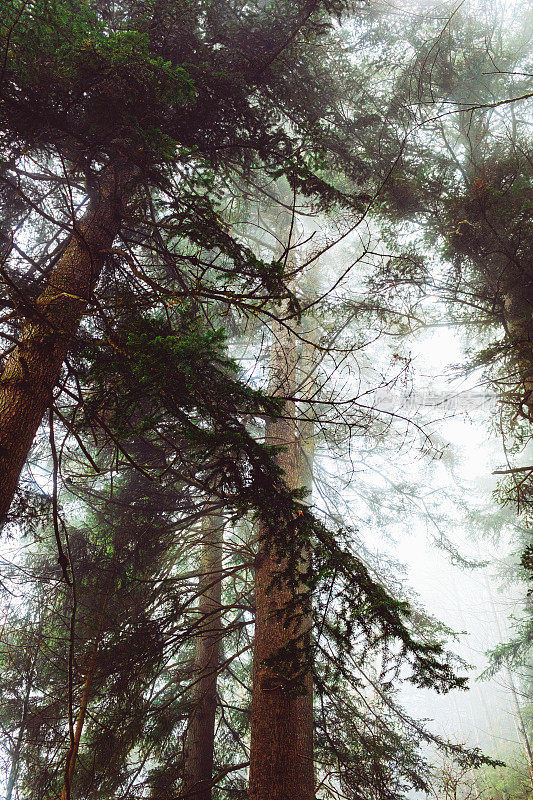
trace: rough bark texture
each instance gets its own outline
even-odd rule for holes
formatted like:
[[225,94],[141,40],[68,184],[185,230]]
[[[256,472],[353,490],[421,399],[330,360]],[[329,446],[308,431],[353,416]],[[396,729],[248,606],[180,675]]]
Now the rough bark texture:
[[119,160],[109,165],[103,170],[95,192],[84,215],[75,225],[62,256],[53,270],[45,287],[35,303],[35,313],[23,326],[18,345],[7,359],[0,381],[0,525],[9,509],[21,471],[44,413],[51,404],[53,390],[57,383],[64,360],[98,280],[106,254],[111,247],[119,229],[125,204],[130,194],[137,169],[125,160]]
[[[285,573],[286,561],[269,540],[264,531],[260,531],[260,547],[256,563],[255,587],[256,617],[254,651],[249,794],[251,800],[315,800],[313,752],[313,708],[312,679],[305,655],[305,642],[310,633],[310,598],[302,581],[296,588],[284,579],[274,585],[277,577]],[[283,419],[267,422],[266,443],[285,446],[277,458],[290,488],[302,485],[300,470],[301,464],[294,417],[294,404],[286,403]],[[276,328],[271,354],[271,394],[290,397],[295,381],[296,362],[294,333],[281,325]],[[291,683],[295,676],[283,674],[278,667],[265,664],[266,660],[276,656],[283,648],[295,642],[303,649],[298,693]],[[302,573],[306,567],[309,553],[301,552]],[[290,618],[284,614],[288,607],[297,612]]]
[[192,693],[193,708],[189,720],[185,749],[184,777],[181,798],[189,800],[211,800],[212,790],[216,709],[217,705],[217,676],[221,655],[221,647],[223,631],[221,614],[223,518],[209,515],[202,523],[202,551],[201,574],[199,589],[199,618],[195,657],[195,681]]
[[[300,763],[302,784],[308,787],[306,797],[315,797],[315,771],[311,777],[308,767],[308,759],[313,760],[314,715],[313,706],[314,690],[311,672],[307,671],[304,680],[305,695],[300,698],[299,713],[299,751],[306,756]],[[315,445],[315,428],[313,420],[313,409],[306,404],[299,415],[298,426],[297,458],[296,465],[297,470],[295,483],[299,487],[305,488],[309,493],[303,502],[312,505],[313,472]],[[302,351],[299,365],[298,392],[304,397],[313,396],[315,389],[315,376],[314,371],[316,355],[314,344],[316,340],[316,328],[303,333]],[[313,626],[312,611],[312,597],[307,593],[303,607],[302,627],[307,631],[307,635],[311,638]],[[306,570],[310,567],[312,558],[309,548],[302,552],[302,566]]]

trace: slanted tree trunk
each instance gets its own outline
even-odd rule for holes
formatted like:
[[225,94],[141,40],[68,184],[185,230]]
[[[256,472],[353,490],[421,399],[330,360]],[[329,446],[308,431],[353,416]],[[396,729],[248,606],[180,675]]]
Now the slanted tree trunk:
[[53,390],[58,381],[62,366],[81,319],[91,298],[102,268],[105,256],[111,247],[120,227],[125,204],[130,196],[137,169],[122,157],[103,169],[95,192],[82,218],[74,223],[74,229],[67,242],[63,253],[35,304],[35,314],[24,323],[18,344],[6,361],[0,381],[0,525],[9,509],[21,471],[44,413],[51,404]]
[[222,554],[224,519],[215,515],[204,518],[202,525],[202,548],[201,575],[199,585],[199,620],[196,641],[192,697],[192,708],[186,736],[184,774],[181,796],[183,800],[211,800],[212,790],[216,709],[217,705],[217,675],[220,661],[223,630],[221,612],[222,572]]
[[[254,650],[249,793],[250,800],[315,800],[313,752],[312,681],[308,660],[308,648],[310,632],[310,597],[303,582],[287,580],[287,558],[280,544],[274,543],[268,531],[259,529],[259,550],[256,561],[255,586],[256,617]],[[277,457],[289,488],[301,486],[300,466],[302,462],[298,452],[294,402],[286,402],[282,418],[266,422],[266,444],[284,446]],[[273,331],[274,341],[271,348],[270,394],[290,398],[295,384],[296,362],[295,337],[293,331],[278,323]],[[299,664],[293,665],[277,657],[290,649],[300,653]],[[305,548],[298,554],[302,575],[307,568],[309,553]]]

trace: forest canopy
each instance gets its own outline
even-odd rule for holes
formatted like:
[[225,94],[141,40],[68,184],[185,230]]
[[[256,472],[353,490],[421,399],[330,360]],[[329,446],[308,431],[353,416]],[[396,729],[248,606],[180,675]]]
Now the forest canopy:
[[[0,489],[2,632],[0,639],[0,786],[8,800],[330,800],[398,800],[420,796],[451,800],[533,797],[531,613],[533,458],[530,445],[533,416],[533,156],[532,145],[533,9],[527,0],[395,3],[369,0],[0,0]],[[503,554],[490,565],[510,597],[519,589],[518,611],[508,620],[498,616],[491,586],[483,589],[499,632],[483,674],[504,674],[516,729],[516,745],[507,749],[439,729],[411,698],[449,694],[466,708],[473,686],[458,634],[421,602],[406,566],[410,532],[430,529],[433,546],[459,574],[487,576],[487,563],[477,554],[489,538]],[[494,496],[464,486],[442,408],[459,381],[469,388],[459,412],[491,440],[497,468],[482,465]],[[460,339],[460,363],[439,376],[439,350]],[[432,343],[421,366],[411,355],[426,335]],[[474,387],[488,398],[488,411],[470,403]]]

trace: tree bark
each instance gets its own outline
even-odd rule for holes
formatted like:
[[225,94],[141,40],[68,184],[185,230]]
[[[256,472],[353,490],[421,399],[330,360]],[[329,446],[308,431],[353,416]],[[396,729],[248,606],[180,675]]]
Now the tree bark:
[[[256,561],[255,586],[256,616],[254,651],[249,790],[250,800],[314,800],[315,794],[313,751],[313,706],[312,679],[308,657],[310,630],[310,597],[303,581],[294,583],[286,579],[287,559],[269,539],[268,532],[259,530],[259,551]],[[286,402],[282,418],[266,422],[266,444],[284,446],[277,457],[289,488],[302,486],[301,460],[296,433],[294,402]],[[295,384],[296,362],[295,336],[292,330],[279,324],[274,329],[274,342],[271,349],[271,363],[270,394],[291,397]],[[302,655],[297,675],[286,673],[283,664],[276,665],[276,657],[288,647],[296,647]],[[299,554],[302,575],[307,568],[309,553],[305,548]]]
[[24,698],[20,725],[16,743],[11,758],[11,766],[6,787],[6,800],[11,800],[13,791],[17,780],[20,766],[20,756],[25,733],[28,714],[29,704],[35,671],[35,664],[37,656],[35,656],[32,662],[27,678],[27,684]]
[[18,344],[6,361],[0,381],[0,525],[4,520],[12,500],[20,474],[43,416],[52,403],[52,392],[58,381],[66,355],[90,300],[101,272],[105,256],[111,247],[120,227],[124,209],[132,190],[137,168],[121,157],[103,169],[98,182],[98,187],[81,219],[76,221],[61,258],[53,270],[45,287],[35,303],[35,312],[24,324]]
[[61,800],[70,800],[72,783],[74,777],[78,754],[93,682],[96,671],[101,637],[103,630],[105,613],[109,596],[109,588],[107,588],[100,612],[96,634],[87,667],[74,733],[65,760],[64,778],[61,795]]
[[[311,671],[307,670],[304,679],[305,694],[300,698],[299,713],[299,751],[304,756],[300,763],[300,784],[306,787],[306,798],[315,798],[315,773],[313,756],[314,748],[314,712],[313,703],[314,695]],[[313,419],[313,409],[306,403],[298,417],[297,468],[296,481],[297,487],[306,489],[308,493],[303,501],[308,505],[312,505],[313,471],[315,448],[315,427]],[[316,329],[313,325],[313,329],[303,334],[302,350],[299,365],[299,393],[304,397],[309,397],[313,394],[315,387],[314,371],[316,355],[315,345]],[[302,624],[310,643],[313,627],[311,594],[305,593],[304,599]],[[312,565],[312,556],[309,546],[302,551],[302,566],[307,571]],[[309,759],[312,763],[312,775],[309,769]]]
[[184,774],[181,796],[183,800],[211,800],[212,795],[216,709],[217,705],[217,675],[220,661],[223,630],[221,612],[222,572],[223,518],[218,516],[207,516],[202,523],[202,550],[201,573],[199,588],[199,618],[194,667],[194,684],[192,694],[193,705],[186,735]]
[[63,785],[61,795],[61,800],[70,800],[71,789],[74,776],[82,733],[89,701],[90,693],[95,672],[99,637],[95,643],[83,687],[73,740],[66,757],[66,762]]

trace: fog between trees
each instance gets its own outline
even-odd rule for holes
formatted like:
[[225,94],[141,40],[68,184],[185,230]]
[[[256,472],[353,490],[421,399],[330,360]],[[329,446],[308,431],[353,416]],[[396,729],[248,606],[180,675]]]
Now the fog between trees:
[[528,2],[390,3],[379,0],[267,0],[0,0],[0,258],[0,517],[3,525],[0,743],[2,784],[7,800],[223,800],[289,800],[437,798],[443,800],[530,798],[533,794],[531,539],[533,373],[532,10]]

